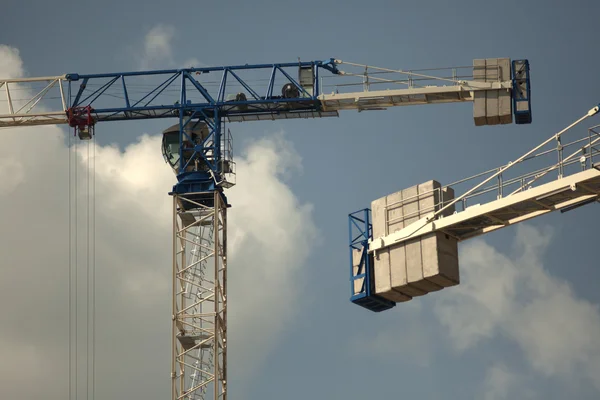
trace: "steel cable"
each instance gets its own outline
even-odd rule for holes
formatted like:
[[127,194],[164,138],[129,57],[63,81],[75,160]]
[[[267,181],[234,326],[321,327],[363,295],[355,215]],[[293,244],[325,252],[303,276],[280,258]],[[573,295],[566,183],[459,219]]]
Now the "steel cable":
[[69,239],[69,284],[69,332],[68,336],[69,338],[68,342],[69,348],[69,376],[68,380],[69,388],[69,400],[73,400],[72,391],[72,376],[73,372],[72,365],[72,333],[73,329],[72,322],[72,280],[73,276],[72,265],[72,144],[71,135],[68,134],[69,141],[68,146],[68,151],[69,159],[68,163],[69,189],[68,194],[69,198],[68,203]]

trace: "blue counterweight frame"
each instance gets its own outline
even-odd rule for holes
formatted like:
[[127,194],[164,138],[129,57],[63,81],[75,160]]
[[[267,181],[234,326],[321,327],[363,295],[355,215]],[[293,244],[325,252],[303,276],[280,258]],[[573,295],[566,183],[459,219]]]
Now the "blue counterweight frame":
[[[387,310],[394,307],[395,303],[375,294],[372,257],[368,252],[368,242],[372,235],[372,225],[370,222],[370,209],[366,208],[349,214],[349,246],[350,266],[351,302],[372,311],[377,312]],[[361,253],[361,258],[356,272],[354,271],[353,260],[353,251],[358,249]],[[355,294],[355,283],[362,280],[361,289]]]
[[[186,126],[194,121],[202,121],[207,124],[210,134],[199,144],[195,144],[191,157],[180,157],[178,179],[172,193],[182,194],[191,193],[211,193],[222,188],[218,185],[223,178],[221,147],[222,122],[228,117],[261,116],[288,116],[295,113],[306,112],[312,117],[323,110],[318,97],[321,92],[319,76],[322,69],[334,74],[340,74],[333,59],[323,61],[229,66],[82,75],[67,74],[69,110],[89,109],[89,126],[101,121],[171,118],[179,118],[180,131],[179,140],[180,155],[184,154],[185,142],[194,143],[185,131]],[[285,70],[295,68],[312,68],[312,84],[309,91]],[[220,74],[217,90],[207,90],[206,74]],[[264,78],[256,79],[260,84],[240,78],[241,70],[256,74],[265,73]],[[275,93],[277,77],[293,90],[279,95]],[[201,164],[204,169],[196,171],[186,171],[187,166]],[[266,80],[266,91],[261,95],[257,85],[263,85]],[[235,95],[235,99],[228,100],[228,95]]]
[[[532,121],[531,98],[531,88],[530,77],[529,60],[513,60],[511,67],[513,85],[512,96],[512,106],[516,124],[530,124]],[[526,109],[519,110],[519,103],[526,103]]]

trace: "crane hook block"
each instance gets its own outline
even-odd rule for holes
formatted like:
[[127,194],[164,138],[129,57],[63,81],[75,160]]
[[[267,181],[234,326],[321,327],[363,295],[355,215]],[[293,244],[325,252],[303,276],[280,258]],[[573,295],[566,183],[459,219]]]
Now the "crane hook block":
[[74,128],[74,133],[79,136],[80,140],[90,140],[94,134],[94,128],[95,122],[92,116],[93,109],[90,105],[82,107],[72,107],[67,110],[67,115],[69,123],[69,126]]

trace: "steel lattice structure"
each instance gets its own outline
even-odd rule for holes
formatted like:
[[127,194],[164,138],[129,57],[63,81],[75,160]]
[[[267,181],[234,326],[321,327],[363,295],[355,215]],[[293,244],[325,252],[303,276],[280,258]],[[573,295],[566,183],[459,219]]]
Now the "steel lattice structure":
[[[214,191],[214,207],[208,207],[191,200],[186,195],[174,195],[173,200],[174,229],[173,234],[173,312],[172,399],[202,399],[208,391],[212,392],[214,399],[225,399],[227,392],[226,362],[227,346],[226,331],[227,309],[227,206],[221,194]],[[197,206],[191,211],[189,205]]]

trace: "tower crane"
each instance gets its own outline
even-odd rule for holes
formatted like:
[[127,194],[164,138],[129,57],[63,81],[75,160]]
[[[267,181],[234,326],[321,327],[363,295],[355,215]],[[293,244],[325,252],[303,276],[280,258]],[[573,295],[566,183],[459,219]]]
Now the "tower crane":
[[[0,115],[0,127],[16,127],[46,125],[68,125],[81,140],[92,140],[97,123],[107,121],[170,119],[177,122],[162,132],[162,154],[175,173],[178,180],[169,193],[173,198],[172,271],[172,399],[227,398],[227,210],[230,206],[224,191],[236,184],[231,133],[226,123],[305,118],[336,117],[343,110],[369,111],[409,105],[472,102],[475,126],[513,123],[531,124],[529,61],[499,58],[476,60],[468,67],[408,71],[376,67],[333,59],[319,61],[227,66],[94,74],[75,74],[35,78],[0,79],[0,96],[3,91],[9,108]],[[13,95],[18,89],[32,91],[28,99],[15,99]],[[366,297],[377,297],[367,292]]]

